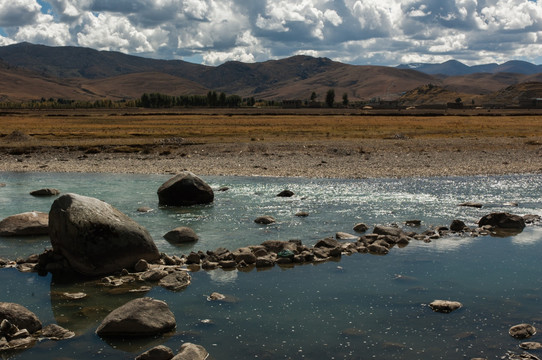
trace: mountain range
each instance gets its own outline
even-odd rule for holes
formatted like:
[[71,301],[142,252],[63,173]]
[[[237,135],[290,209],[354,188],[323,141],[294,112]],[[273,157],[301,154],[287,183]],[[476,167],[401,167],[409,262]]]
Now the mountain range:
[[[438,101],[445,102],[456,96],[479,101],[491,101],[491,95],[505,88],[527,82],[542,82],[542,66],[520,61],[511,61],[500,65],[496,64],[469,66],[453,60],[440,64],[410,64],[394,67],[345,64],[327,59],[300,55],[287,58],[256,63],[246,63],[231,61],[218,66],[207,66],[179,60],[165,60],[145,58],[111,51],[101,51],[79,47],[52,47],[27,43],[21,43],[0,47],[0,101],[24,101],[43,98],[58,98],[80,100],[94,100],[106,98],[116,100],[139,98],[143,93],[158,92],[171,95],[204,94],[211,90],[260,99],[308,99],[314,91],[322,102],[328,89],[334,89],[338,97],[346,93],[351,101],[365,101],[375,98],[387,100],[397,99],[414,89],[430,84],[444,90],[439,92]],[[427,98],[426,102],[436,101]]]

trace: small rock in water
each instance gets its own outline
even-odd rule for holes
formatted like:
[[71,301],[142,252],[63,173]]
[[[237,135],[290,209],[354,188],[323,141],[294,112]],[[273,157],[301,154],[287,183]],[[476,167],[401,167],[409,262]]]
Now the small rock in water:
[[276,222],[276,220],[271,216],[260,216],[253,221],[258,224],[268,225]]
[[537,350],[542,349],[542,344],[538,342],[524,342],[519,345],[522,349],[527,350]]
[[139,207],[137,210],[137,212],[146,213],[153,211],[153,209],[149,207]]
[[55,324],[51,324],[43,328],[41,332],[41,336],[53,340],[61,340],[73,338],[75,335],[75,333]]
[[417,227],[421,225],[421,220],[407,220],[405,223],[405,225],[413,227]]
[[291,197],[295,194],[292,191],[288,190],[284,190],[278,194],[277,193],[277,197]]
[[525,324],[521,324],[513,326],[509,329],[509,334],[513,337],[517,339],[525,339],[530,337],[536,334],[536,329],[533,325],[527,324],[523,323]]
[[184,243],[195,242],[199,240],[199,238],[195,232],[191,228],[187,227],[177,227],[164,235],[163,237],[167,240],[172,243]]
[[455,219],[457,220],[453,220],[450,226],[450,230],[454,232],[458,232],[463,230],[467,227],[465,223],[463,221],[459,220]]
[[301,212],[297,212],[295,215],[295,216],[300,217],[305,217],[309,216],[309,213],[304,211],[300,211]]
[[30,192],[30,195],[35,196],[55,196],[60,194],[60,192],[58,189],[50,188],[45,188],[41,189]]
[[357,223],[353,228],[354,231],[362,233],[367,231],[369,229],[368,225],[367,225],[363,223]]
[[335,236],[337,240],[358,240],[359,238],[359,237],[348,233],[342,232],[337,232]]
[[458,206],[468,207],[481,208],[483,207],[483,204],[474,202],[466,202],[458,204]]
[[438,312],[445,313],[449,313],[462,307],[462,305],[460,302],[454,301],[440,300],[436,300],[432,302],[429,305],[433,311]]
[[159,345],[141,354],[134,359],[137,360],[169,360],[173,358],[175,354],[173,352],[170,348],[163,345]]
[[208,296],[207,299],[209,301],[224,300],[226,298],[225,295],[221,294],[217,292],[214,292]]

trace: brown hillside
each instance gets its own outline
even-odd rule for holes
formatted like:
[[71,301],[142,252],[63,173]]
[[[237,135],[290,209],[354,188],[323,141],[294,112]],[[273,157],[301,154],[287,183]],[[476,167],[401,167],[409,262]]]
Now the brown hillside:
[[506,104],[510,106],[519,106],[521,99],[542,98],[542,82],[527,82],[519,84],[510,86],[488,95],[483,97],[482,101],[486,104]]
[[38,100],[41,98],[49,98],[80,99],[98,99],[100,96],[91,92],[84,91],[77,86],[77,84],[70,80],[60,80],[52,78],[45,78],[29,71],[15,68],[0,67],[0,101],[11,101],[15,102],[19,101]]
[[163,73],[149,72],[151,73],[142,73],[123,75],[109,78],[94,80],[87,80],[81,79],[81,87],[91,92],[100,94],[102,97],[112,99],[129,99],[138,98],[144,93],[150,93],[157,92],[165,94],[177,96],[182,95],[201,95],[205,94],[210,90],[203,86],[192,81]]
[[475,94],[488,94],[499,90],[508,86],[526,81],[526,75],[510,73],[498,73],[494,74],[488,73],[477,73],[468,75],[443,78],[442,85],[447,90],[460,93]]
[[435,105],[444,105],[450,102],[455,102],[456,98],[461,98],[464,103],[472,103],[472,100],[476,98],[471,95],[456,92],[448,90],[442,87],[431,84],[427,84],[416,88],[410,91],[409,91],[399,98],[400,103],[406,106]]
[[259,97],[266,98],[289,99],[308,99],[313,91],[317,93],[319,101],[324,101],[327,91],[332,88],[335,92],[336,101],[340,101],[345,92],[350,100],[367,100],[378,97],[385,100],[396,99],[403,93],[415,87],[428,83],[438,81],[432,76],[415,71],[377,66],[355,66],[344,64],[324,73],[317,74],[307,79],[285,84],[278,84],[272,88],[257,94]]

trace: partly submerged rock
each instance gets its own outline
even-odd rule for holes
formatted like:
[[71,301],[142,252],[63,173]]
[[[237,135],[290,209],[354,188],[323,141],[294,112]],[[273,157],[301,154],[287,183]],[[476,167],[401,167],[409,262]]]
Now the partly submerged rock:
[[0,236],[23,236],[46,235],[49,233],[49,215],[43,212],[31,211],[10,216],[0,221]]
[[25,307],[21,305],[15,303],[5,302],[0,302],[0,323],[5,320],[14,325],[20,330],[26,329],[30,334],[32,334],[42,329],[42,324],[36,315]]
[[292,191],[288,190],[284,190],[282,191],[275,196],[280,197],[290,197],[294,196],[294,193]]
[[55,324],[50,324],[43,328],[41,332],[41,336],[47,338],[51,340],[60,340],[69,339],[75,336],[75,333],[60,326]]
[[509,334],[513,337],[517,339],[524,339],[529,338],[534,335],[536,334],[536,329],[533,325],[524,323],[523,324],[519,324],[511,327],[509,330]]
[[466,224],[463,221],[455,219],[456,220],[453,220],[450,226],[450,230],[454,232],[458,232],[462,231],[466,228],[467,228]]
[[152,261],[159,259],[160,254],[152,238],[146,229],[112,206],[104,202],[94,198],[73,194],[65,194],[57,199],[52,205],[49,215],[49,227],[52,247],[54,251],[64,256],[73,270],[85,275],[94,276],[109,274],[127,268],[131,268],[141,259]]
[[184,343],[180,348],[178,354],[173,357],[172,360],[206,360],[209,356],[208,351],[202,346],[191,343]]
[[470,201],[468,202],[464,202],[457,205],[460,206],[465,207],[482,208],[483,206],[483,204]]
[[519,345],[522,349],[527,350],[538,350],[542,349],[542,344],[538,342],[524,342]]
[[96,331],[98,335],[103,337],[114,336],[129,337],[152,336],[173,330],[176,326],[175,316],[164,301],[157,300],[147,297],[133,300],[112,311],[102,322],[98,327]]
[[439,300],[435,300],[429,304],[429,306],[433,311],[438,312],[445,313],[449,313],[458,309],[462,307],[462,303],[455,301]]
[[267,225],[272,224],[276,222],[276,220],[271,216],[265,215],[267,216],[262,216],[258,217],[253,221],[258,224]]
[[354,231],[361,233],[365,232],[370,228],[364,223],[357,223],[353,228]]
[[211,187],[203,180],[190,172],[186,171],[179,174],[162,184],[158,190],[159,204],[161,205],[178,206],[187,206],[199,204],[207,204],[213,202],[214,198],[214,193]]
[[55,196],[60,194],[60,192],[58,189],[50,188],[42,188],[44,189],[35,190],[31,192],[30,191],[30,195],[35,196]]
[[169,290],[174,291],[178,291],[182,290],[188,286],[191,282],[191,278],[187,271],[175,271],[163,277],[159,282],[159,285]]
[[168,241],[175,244],[182,243],[186,243],[195,242],[199,240],[199,238],[195,232],[191,228],[187,227],[177,227],[164,235],[163,237]]
[[515,215],[508,213],[503,212],[501,213],[492,213],[485,216],[481,218],[478,222],[478,224],[480,227],[488,225],[497,228],[506,229],[523,230],[526,225],[523,217]]
[[163,345],[159,345],[141,354],[134,359],[137,360],[169,360],[173,358],[175,354],[174,353],[169,347]]

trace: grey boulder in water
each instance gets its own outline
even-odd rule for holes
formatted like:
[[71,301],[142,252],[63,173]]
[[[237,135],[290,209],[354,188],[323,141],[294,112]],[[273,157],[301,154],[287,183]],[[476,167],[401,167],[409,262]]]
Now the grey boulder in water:
[[72,269],[84,275],[95,276],[110,274],[125,269],[130,269],[141,259],[152,261],[159,259],[160,254],[152,238],[146,229],[112,206],[98,199],[74,194],[65,194],[60,197],[52,204],[49,216],[49,231],[53,250],[66,258]]

